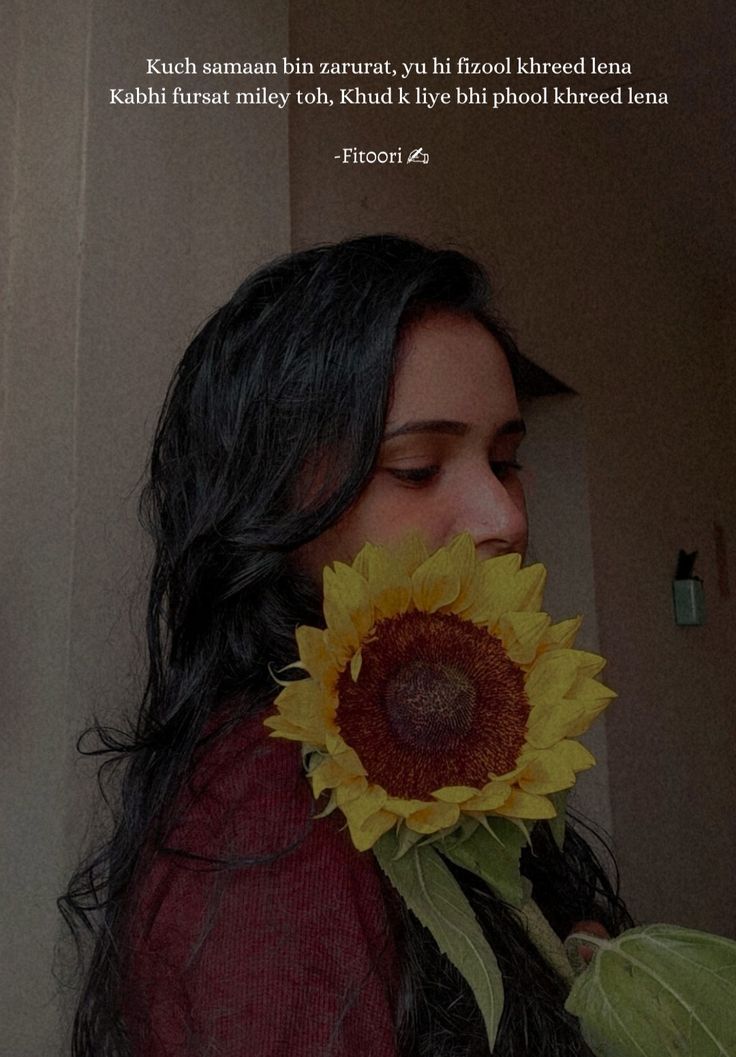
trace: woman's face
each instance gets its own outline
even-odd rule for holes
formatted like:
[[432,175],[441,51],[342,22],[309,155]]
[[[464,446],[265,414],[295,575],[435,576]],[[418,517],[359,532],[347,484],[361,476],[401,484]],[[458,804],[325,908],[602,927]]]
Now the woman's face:
[[520,480],[517,454],[524,432],[507,358],[495,338],[473,317],[434,310],[409,327],[401,347],[384,437],[374,474],[358,500],[337,524],[297,552],[300,567],[320,581],[323,565],[334,560],[350,562],[366,541],[381,545],[396,541],[412,529],[420,532],[431,551],[461,532],[470,532],[480,558],[511,552],[525,553],[528,528],[523,488]]

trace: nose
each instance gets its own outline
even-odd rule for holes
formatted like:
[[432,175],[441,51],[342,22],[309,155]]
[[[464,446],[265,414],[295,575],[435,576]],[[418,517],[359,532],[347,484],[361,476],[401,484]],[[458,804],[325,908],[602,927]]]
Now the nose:
[[515,552],[525,556],[528,537],[528,522],[523,485],[516,475],[508,480],[500,480],[490,469],[481,479],[477,478],[470,482],[458,504],[456,520],[457,532],[465,531],[471,533],[479,558],[487,558],[501,554]]

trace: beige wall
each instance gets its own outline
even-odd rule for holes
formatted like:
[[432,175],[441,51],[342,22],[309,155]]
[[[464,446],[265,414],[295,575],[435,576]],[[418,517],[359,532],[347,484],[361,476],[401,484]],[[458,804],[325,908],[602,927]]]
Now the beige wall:
[[[605,675],[620,695],[606,722],[613,827],[626,890],[634,914],[643,921],[666,920],[736,935],[734,807],[736,803],[734,693],[735,601],[718,596],[712,521],[724,523],[730,548],[735,546],[734,436],[731,328],[724,312],[733,299],[734,251],[729,174],[734,122],[725,95],[729,4],[537,4],[465,2],[413,4],[344,2],[328,16],[309,0],[291,0],[291,49],[303,58],[426,60],[433,55],[486,59],[514,55],[573,60],[582,55],[631,61],[636,88],[668,90],[671,103],[665,108],[556,108],[436,111],[347,107],[291,114],[292,239],[297,246],[365,231],[394,230],[441,242],[454,241],[483,258],[500,282],[500,300],[529,356],[580,393],[583,407],[595,595],[601,648],[610,661]],[[679,548],[700,550],[698,569],[706,584],[708,623],[703,628],[681,629],[673,624],[670,582]],[[344,145],[376,149],[422,146],[432,155],[430,165],[383,169],[336,164],[331,157]]]
[[19,1057],[44,1057],[60,1050],[62,1034],[50,965],[59,923],[55,903],[78,852],[93,788],[90,773],[75,760],[74,739],[96,711],[108,719],[135,702],[135,656],[129,609],[135,606],[143,571],[143,544],[135,521],[135,494],[151,430],[173,365],[194,330],[254,264],[289,248],[287,127],[285,114],[206,113],[108,106],[107,87],[146,84],[139,68],[148,55],[243,57],[232,40],[247,42],[250,53],[280,54],[287,49],[286,3],[267,1],[150,4],[73,1],[65,4],[6,5],[0,39],[0,278],[4,290],[2,324],[2,476],[0,480],[3,650],[1,802],[3,806],[0,1051]]

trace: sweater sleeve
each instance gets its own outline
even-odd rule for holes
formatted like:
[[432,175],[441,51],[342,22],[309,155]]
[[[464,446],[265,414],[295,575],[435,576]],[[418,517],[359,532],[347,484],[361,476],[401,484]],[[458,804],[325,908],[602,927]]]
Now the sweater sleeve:
[[149,857],[128,903],[123,1015],[134,1057],[356,1057],[396,1057],[393,1011],[397,984],[397,959],[387,906],[374,856],[354,850],[339,812],[313,820],[314,802],[302,770],[298,744],[267,737],[261,718],[255,716],[215,743],[200,759],[179,803],[178,817],[164,849]]

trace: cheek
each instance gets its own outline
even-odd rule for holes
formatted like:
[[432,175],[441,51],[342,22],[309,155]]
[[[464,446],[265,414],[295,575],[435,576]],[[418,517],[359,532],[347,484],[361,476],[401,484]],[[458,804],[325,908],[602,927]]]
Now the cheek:
[[507,490],[510,497],[517,507],[526,514],[526,495],[524,485],[522,480],[517,478],[509,482]]
[[397,541],[408,532],[415,531],[420,533],[429,547],[433,549],[445,543],[453,523],[452,505],[436,492],[407,489],[393,488],[382,495],[377,495],[373,503],[367,504],[351,526],[351,534],[354,538],[361,537],[360,542],[367,540],[377,544],[389,544]]
[[[367,540],[377,545],[390,545],[397,542],[410,531],[418,531],[431,551],[443,545],[458,531],[457,523],[458,497],[439,489],[408,489],[377,478],[368,488],[356,506],[335,525],[316,540],[302,548],[300,552],[300,565],[315,576],[320,573],[325,564],[337,560],[350,563]],[[523,490],[517,500],[523,506]]]

